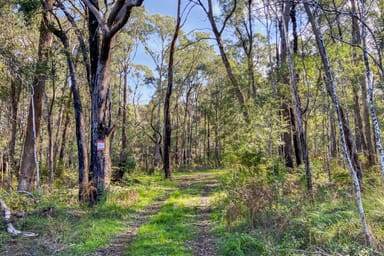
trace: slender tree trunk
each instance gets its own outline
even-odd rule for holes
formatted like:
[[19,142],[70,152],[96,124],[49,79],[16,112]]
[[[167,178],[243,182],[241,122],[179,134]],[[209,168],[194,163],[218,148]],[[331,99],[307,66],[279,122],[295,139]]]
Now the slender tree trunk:
[[64,126],[62,134],[61,144],[59,154],[59,160],[63,162],[63,166],[66,167],[65,155],[65,151],[67,142],[67,134],[68,128],[70,124],[71,120],[71,118],[69,114],[69,111],[66,111],[65,122],[64,121]]
[[69,41],[67,36],[65,32],[61,31],[51,28],[56,36],[60,39],[63,44],[65,50],[65,54],[68,68],[70,76],[71,86],[71,90],[73,98],[73,106],[75,111],[76,133],[76,138],[78,151],[79,185],[79,200],[84,201],[88,199],[88,184],[89,180],[88,175],[88,157],[85,130],[85,125],[83,109],[81,101],[80,91],[79,87],[77,83],[75,66],[71,55],[69,45]]
[[208,8],[207,10],[199,0],[200,5],[204,10],[207,15],[208,19],[210,23],[219,49],[220,55],[228,76],[231,82],[237,99],[240,105],[241,110],[245,121],[248,123],[250,122],[249,114],[246,105],[245,99],[238,81],[235,76],[227,55],[224,48],[223,42],[221,36],[223,29],[220,31],[218,28],[214,17],[212,0],[208,0]]
[[330,132],[330,155],[332,159],[337,158],[338,154],[338,150],[336,136],[336,127],[335,122],[334,111],[331,107],[329,110],[329,114]]
[[[357,139],[356,142],[357,147],[361,147],[358,145],[361,145],[365,155],[367,157],[369,165],[375,164],[375,158],[373,142],[371,130],[371,124],[369,118],[369,111],[367,99],[364,95],[367,95],[367,85],[365,82],[364,76],[360,74],[357,74],[358,83],[361,89],[362,94],[363,120],[358,120],[360,114],[360,110],[356,112],[358,107],[360,109],[359,105],[355,107],[356,116],[356,120],[358,123],[358,128],[362,134],[360,135],[356,134]],[[353,16],[352,19],[352,40],[353,44],[358,45],[362,45],[360,30],[357,18]],[[356,49],[353,49],[353,53],[354,63],[358,66],[361,60],[361,55],[358,55]],[[355,0],[351,0],[351,5],[353,13],[357,12]],[[356,98],[358,97],[357,94],[358,89],[354,87],[355,99],[355,105],[358,101]],[[358,138],[362,141],[359,144]],[[363,121],[364,123],[364,128],[363,125]]]
[[[300,153],[298,138],[297,134],[296,127],[295,115],[291,108],[291,104],[292,98],[284,95],[279,95],[280,99],[283,103],[282,104],[282,117],[284,122],[287,126],[287,130],[282,134],[284,143],[282,147],[283,154],[285,158],[286,167],[293,169],[294,167],[294,153],[295,153],[297,165],[301,164],[302,157]],[[280,83],[286,85],[290,84],[289,78],[289,74],[284,70],[287,64],[288,50],[287,39],[287,35],[285,29],[288,25],[290,17],[292,2],[289,1],[281,6],[282,10],[282,17],[278,23],[278,27],[281,39],[280,43],[279,68],[279,77]]]
[[[60,141],[59,136],[62,129],[62,126],[64,117],[63,115],[67,107],[66,105],[70,106],[70,101],[66,101],[68,102],[66,104],[65,101],[62,101],[59,112],[59,117],[56,124],[56,130],[55,139],[53,156],[54,160],[54,172],[56,172],[57,168],[57,157],[59,149]],[[65,95],[66,90],[68,83],[68,79],[65,79],[64,85],[62,90],[62,94],[61,98],[63,99]],[[67,78],[68,77],[68,73],[64,76]]]
[[[52,35],[48,28],[48,14],[53,6],[53,0],[45,0],[43,3],[43,17],[40,26],[40,33],[38,55],[38,59],[33,82],[34,95],[33,96],[34,108],[32,111],[32,101],[30,103],[26,135],[24,143],[21,165],[18,190],[32,191],[34,186],[33,182],[33,178],[36,170],[35,166],[34,147],[39,148],[40,128],[42,113],[43,96],[45,84],[47,78],[46,74],[48,65],[49,51],[52,41]],[[36,141],[34,141],[33,131],[33,127],[35,127],[36,133]],[[34,125],[32,115],[33,111],[35,115],[34,121]]]
[[326,73],[327,79],[328,92],[331,97],[337,113],[340,135],[341,142],[343,149],[345,158],[352,176],[353,181],[356,195],[356,199],[358,206],[362,224],[362,226],[366,241],[369,246],[371,246],[371,236],[368,229],[361,197],[361,193],[359,180],[354,166],[352,162],[350,150],[347,145],[345,130],[344,128],[349,126],[345,122],[342,111],[340,105],[338,95],[335,86],[332,72],[326,49],[324,44],[322,35],[316,24],[314,17],[308,3],[304,1],[304,6],[310,22],[312,27],[312,30],[316,38],[317,45],[319,50],[323,65]]
[[165,96],[164,107],[164,127],[163,162],[163,166],[165,178],[171,178],[170,161],[171,136],[172,129],[171,125],[170,110],[170,103],[173,86],[173,75],[174,59],[174,55],[176,48],[176,42],[178,37],[181,24],[181,0],[178,0],[178,4],[177,17],[176,23],[175,30],[170,47],[169,59],[168,66],[168,84]]
[[[366,34],[367,36],[365,24],[361,26],[362,35],[363,57],[365,66],[366,76],[366,84],[368,89],[367,96],[371,116],[375,133],[376,144],[379,155],[381,167],[381,173],[384,180],[384,152],[382,144],[381,134],[381,130],[379,125],[375,107],[373,99],[374,95],[373,94],[373,85],[371,72],[367,49]],[[367,13],[365,7],[365,0],[360,0],[361,4],[361,21],[365,23]]]
[[[297,84],[295,68],[293,61],[293,57],[290,50],[288,38],[287,33],[287,27],[283,24],[283,31],[285,35],[284,38],[286,39],[287,53],[289,68],[291,80],[292,89],[294,97],[296,117],[296,120],[298,128],[297,134],[298,136],[298,140],[300,144],[300,148],[302,152],[299,153],[299,156],[303,156],[303,158],[305,165],[306,179],[308,194],[310,199],[313,200],[312,195],[313,188],[312,181],[312,177],[310,167],[308,152],[306,139],[303,125],[301,105],[299,95]],[[282,20],[284,17],[282,14]]]
[[128,88],[127,79],[128,79],[127,75],[127,71],[126,69],[122,72],[124,72],[123,78],[124,80],[122,84],[123,84],[123,89],[122,87],[123,92],[122,107],[122,127],[121,142],[120,163],[120,169],[119,174],[116,178],[116,180],[121,180],[123,177],[124,173],[126,170],[126,165],[128,156],[127,149],[128,144],[127,141],[126,127],[127,123],[127,92]]
[[10,127],[10,137],[8,145],[8,158],[10,165],[8,178],[8,182],[7,186],[10,187],[12,180],[12,172],[16,172],[17,166],[17,164],[15,158],[16,134],[17,136],[17,125],[18,105],[19,101],[21,92],[21,85],[20,85],[18,80],[13,80],[12,78],[11,83],[10,106],[11,106]]
[[[54,155],[53,148],[53,142],[52,121],[52,108],[54,103],[55,95],[53,96],[51,104],[49,104],[47,94],[45,89],[44,92],[44,100],[46,111],[46,121],[47,125],[48,141],[48,158],[47,160],[50,173],[49,182],[49,186],[51,190],[54,180],[54,158],[53,153]],[[55,86],[54,84],[53,87]]]

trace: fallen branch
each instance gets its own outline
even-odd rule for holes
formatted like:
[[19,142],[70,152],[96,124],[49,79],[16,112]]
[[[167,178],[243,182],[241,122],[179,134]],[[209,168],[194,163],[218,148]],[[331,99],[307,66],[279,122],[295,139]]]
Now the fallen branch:
[[15,236],[21,235],[24,237],[37,237],[38,235],[37,233],[29,232],[24,232],[16,229],[11,222],[11,212],[3,200],[0,200],[0,204],[1,208],[4,212],[4,216],[7,227],[7,232]]
[[16,193],[23,194],[27,195],[28,196],[33,199],[34,202],[36,203],[38,199],[30,192],[22,190],[17,190]]

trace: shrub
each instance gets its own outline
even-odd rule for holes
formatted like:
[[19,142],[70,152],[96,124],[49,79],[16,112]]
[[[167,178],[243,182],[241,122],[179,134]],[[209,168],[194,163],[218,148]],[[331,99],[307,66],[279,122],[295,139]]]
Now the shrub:
[[226,256],[254,256],[265,255],[267,250],[264,244],[251,236],[247,234],[243,233],[234,233],[230,235],[229,239],[225,241],[225,244],[221,248],[221,255]]

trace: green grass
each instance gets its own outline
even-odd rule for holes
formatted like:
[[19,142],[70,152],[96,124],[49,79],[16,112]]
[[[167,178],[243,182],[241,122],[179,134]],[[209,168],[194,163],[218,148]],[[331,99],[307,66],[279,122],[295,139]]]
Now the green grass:
[[[202,181],[189,185],[188,187],[181,190],[174,191],[162,207],[159,213],[145,225],[141,227],[133,243],[126,250],[126,255],[139,256],[147,255],[156,256],[186,256],[191,255],[192,251],[185,245],[186,241],[194,239],[198,230],[191,224],[196,220],[198,210],[197,206],[202,198],[200,197],[206,182]],[[219,177],[225,173],[225,171],[219,170],[213,170],[208,172],[188,172],[178,173],[173,176],[178,177],[188,175],[198,176],[202,174],[208,178]],[[212,201],[216,197],[218,192],[211,194]],[[217,188],[212,191],[219,191],[220,188]]]
[[[16,220],[16,228],[23,230],[36,232],[40,234],[38,238],[33,240],[13,237],[5,232],[0,232],[0,254],[6,254],[6,251],[13,251],[12,255],[91,255],[99,247],[107,246],[115,236],[123,231],[126,227],[127,220],[158,198],[165,196],[167,191],[176,187],[177,183],[173,181],[165,181],[159,176],[144,176],[135,178],[135,182],[126,181],[129,186],[119,187],[112,187],[105,202],[92,208],[77,204],[77,189],[59,191],[47,197],[43,197],[40,203],[34,204],[24,196],[13,194],[4,198],[10,208],[16,211],[25,211],[29,213],[27,217]],[[5,226],[2,222],[0,229],[4,230]]]
[[[384,186],[377,181],[373,186],[368,184],[368,177],[363,192],[363,203],[369,228],[374,236],[373,243],[374,249],[368,248],[365,244],[360,218],[354,195],[350,185],[336,186],[328,183],[327,188],[317,187],[315,203],[311,203],[307,200],[303,200],[302,194],[298,193],[280,197],[278,204],[274,203],[271,208],[263,209],[254,221],[254,226],[242,215],[231,227],[229,232],[225,222],[225,210],[228,205],[228,201],[221,199],[222,204],[218,206],[212,216],[215,216],[216,224],[214,234],[220,241],[221,255],[308,255],[320,253],[331,255],[384,255]],[[248,247],[262,248],[259,253],[249,254]],[[224,197],[229,195],[225,193]]]
[[[26,239],[19,237],[13,237],[5,232],[0,232],[0,255],[25,255],[93,255],[98,248],[107,247],[116,236],[127,228],[128,223],[134,221],[134,216],[138,216],[143,208],[150,205],[158,198],[164,197],[167,192],[173,191],[162,207],[159,213],[142,226],[132,245],[125,251],[131,255],[190,255],[191,251],[185,246],[185,241],[193,239],[195,230],[192,224],[198,210],[196,206],[200,200],[200,196],[205,185],[204,181],[193,184],[181,191],[177,190],[178,185],[177,178],[187,175],[204,175],[203,179],[223,176],[226,172],[221,170],[175,173],[173,180],[164,180],[161,175],[125,177],[123,186],[112,186],[108,193],[106,202],[91,208],[77,204],[77,189],[65,189],[57,190],[51,195],[42,197],[40,202],[35,204],[24,195],[12,194],[3,198],[11,209],[17,212],[23,211],[28,212],[28,216],[15,221],[16,228],[26,231],[32,231],[41,234],[37,239]],[[5,224],[0,222],[0,229],[5,230]]]

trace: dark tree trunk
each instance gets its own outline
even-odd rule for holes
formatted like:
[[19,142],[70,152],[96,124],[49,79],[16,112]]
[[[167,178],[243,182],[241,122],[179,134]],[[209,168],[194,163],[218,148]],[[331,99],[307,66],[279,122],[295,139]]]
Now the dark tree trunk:
[[332,108],[331,107],[329,111],[330,133],[330,156],[333,158],[337,158],[338,152],[337,142],[336,135],[336,126],[335,122],[336,122],[334,115],[334,112]]
[[88,157],[85,130],[85,124],[82,104],[81,101],[80,91],[79,87],[77,83],[75,66],[70,52],[69,43],[67,36],[64,32],[51,28],[54,34],[60,39],[64,46],[68,69],[69,70],[71,85],[71,90],[73,98],[73,105],[75,112],[76,133],[78,153],[79,181],[79,200],[83,201],[87,200],[88,196]]
[[121,130],[122,128],[121,141],[120,164],[120,169],[118,173],[115,178],[116,181],[120,181],[123,177],[124,174],[126,170],[127,158],[128,158],[127,145],[128,147],[126,130],[127,120],[127,85],[128,87],[127,80],[127,69],[122,72],[124,73],[123,77],[124,81],[122,82],[123,86],[122,91],[123,89],[122,110],[121,112],[122,116],[122,125]]
[[50,104],[48,100],[47,94],[45,88],[44,91],[44,100],[46,111],[46,122],[47,126],[48,144],[48,156],[47,160],[50,173],[49,182],[50,189],[52,189],[52,187],[54,180],[54,172],[55,174],[54,165],[54,154],[53,141],[52,120],[52,112],[55,101],[56,95],[56,91],[54,78],[52,78],[52,80],[53,96]]
[[170,110],[170,103],[173,86],[173,75],[174,59],[174,55],[176,48],[176,42],[178,37],[181,24],[181,0],[178,0],[178,4],[177,17],[176,23],[175,30],[170,47],[169,59],[168,66],[168,84],[165,96],[164,107],[164,131],[163,154],[163,166],[165,178],[171,178],[170,161],[171,136],[172,129],[171,125]]
[[[34,179],[33,179],[36,169],[34,150],[39,148],[40,128],[42,113],[42,108],[44,89],[47,76],[46,74],[48,65],[49,51],[52,41],[52,34],[48,28],[48,15],[53,6],[53,0],[45,0],[43,3],[43,17],[40,26],[40,33],[38,55],[38,59],[33,82],[33,102],[34,110],[32,110],[32,102],[30,103],[26,135],[24,143],[21,165],[18,190],[33,191],[34,187]],[[35,128],[36,133],[34,137],[33,127]],[[33,125],[33,118],[35,120]]]
[[283,103],[282,115],[286,124],[288,125],[288,131],[285,131],[282,136],[283,136],[284,145],[282,146],[283,148],[283,154],[285,159],[285,163],[286,167],[294,169],[293,154],[293,150],[291,132],[291,122],[289,106],[285,103]]
[[115,1],[107,17],[101,17],[99,10],[99,0],[83,0],[88,12],[88,25],[91,72],[90,76],[91,86],[91,159],[90,172],[92,180],[93,190],[90,200],[91,205],[105,199],[105,192],[108,188],[110,183],[111,175],[110,140],[117,124],[111,125],[111,116],[109,102],[109,95],[111,88],[110,84],[111,62],[112,55],[117,35],[129,19],[133,8],[142,4],[143,0],[129,1]]
[[[21,86],[20,81],[12,79],[11,83],[10,102],[11,109],[10,124],[10,139],[8,145],[9,149],[8,150],[8,157],[10,165],[10,174],[12,175],[11,171],[14,172],[17,170],[17,166],[15,158],[15,146],[16,144],[17,126],[18,104],[19,102],[21,91]],[[8,177],[9,179],[12,177]]]
[[65,122],[64,121],[64,126],[62,134],[61,144],[59,154],[59,158],[63,163],[64,168],[66,166],[65,157],[65,152],[67,141],[67,133],[69,125],[70,125],[71,119],[69,112],[70,111],[66,111]]

